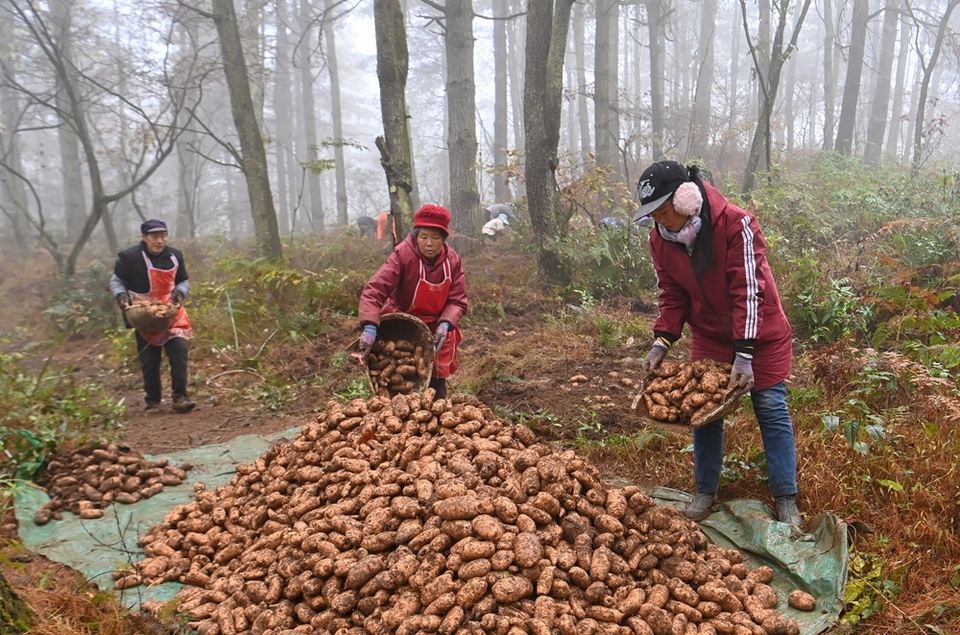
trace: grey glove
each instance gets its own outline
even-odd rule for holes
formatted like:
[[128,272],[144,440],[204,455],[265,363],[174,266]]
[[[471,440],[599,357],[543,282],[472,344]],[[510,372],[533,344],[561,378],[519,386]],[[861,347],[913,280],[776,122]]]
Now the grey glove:
[[358,346],[357,348],[358,352],[365,354],[369,352],[376,339],[377,333],[377,327],[371,323],[364,326],[363,331],[360,336]]
[[728,384],[728,388],[741,387],[748,387],[752,388],[755,380],[752,365],[752,355],[741,353],[737,353],[734,360]]
[[438,326],[434,336],[434,346],[436,351],[439,351],[444,345],[447,339],[450,326],[449,322],[443,321]]
[[663,343],[657,339],[654,343],[650,351],[641,364],[641,368],[646,372],[657,369],[665,357],[668,351],[668,347]]
[[179,306],[183,304],[184,298],[183,294],[178,290],[174,290],[170,297],[170,302],[175,305]]
[[131,298],[128,292],[121,292],[116,295],[115,298],[117,304],[120,309],[123,310],[131,306],[132,302]]

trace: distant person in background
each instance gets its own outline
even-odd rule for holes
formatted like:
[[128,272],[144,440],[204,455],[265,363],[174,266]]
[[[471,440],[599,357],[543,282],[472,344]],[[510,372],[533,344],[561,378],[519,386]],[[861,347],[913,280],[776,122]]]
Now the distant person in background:
[[389,212],[381,212],[377,218],[377,240],[383,240],[387,238],[392,234],[393,241],[395,244],[399,242],[397,232],[396,223]]
[[502,214],[484,224],[481,231],[484,242],[488,241],[495,242],[498,238],[506,233],[506,227],[510,225],[506,214]]
[[499,203],[497,204],[493,204],[485,208],[488,220],[492,220],[501,216],[501,215],[505,215],[509,221],[515,222],[518,220],[511,204],[503,203]]
[[378,224],[376,219],[368,216],[362,216],[357,219],[356,223],[358,230],[360,239],[367,237],[372,239],[375,235]]
[[361,295],[359,303],[359,316],[362,329],[358,347],[359,352],[366,354],[376,340],[381,314],[398,311],[413,315],[421,319],[434,335],[435,356],[430,387],[436,389],[436,398],[443,398],[447,395],[446,379],[458,369],[457,348],[462,338],[458,325],[468,306],[465,277],[460,256],[447,244],[451,216],[444,207],[427,204],[414,215],[413,229],[406,239],[398,245],[388,259],[367,283]]
[[125,309],[140,300],[160,301],[180,306],[173,324],[165,330],[157,332],[134,331],[143,380],[146,410],[157,410],[160,406],[162,394],[161,375],[161,357],[165,349],[170,366],[173,402],[172,409],[177,412],[190,412],[196,405],[187,395],[188,371],[188,350],[186,340],[193,336],[192,327],[186,312],[182,305],[189,292],[190,284],[182,252],[167,245],[167,226],[162,220],[152,219],[141,223],[141,242],[118,253],[113,274],[109,283],[110,289],[119,307]]

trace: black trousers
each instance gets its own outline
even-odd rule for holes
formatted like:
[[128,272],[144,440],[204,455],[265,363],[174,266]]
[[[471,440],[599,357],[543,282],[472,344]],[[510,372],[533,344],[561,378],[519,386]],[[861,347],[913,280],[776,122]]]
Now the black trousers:
[[435,389],[435,399],[441,399],[446,398],[447,394],[447,384],[445,378],[432,377],[430,382],[429,387]]
[[174,400],[180,397],[187,397],[188,361],[188,351],[186,339],[178,337],[170,339],[162,346],[155,346],[148,343],[139,332],[135,331],[138,353],[143,379],[143,385],[146,403],[160,403],[162,394],[161,373],[161,365],[162,351],[166,350],[171,372],[172,395]]

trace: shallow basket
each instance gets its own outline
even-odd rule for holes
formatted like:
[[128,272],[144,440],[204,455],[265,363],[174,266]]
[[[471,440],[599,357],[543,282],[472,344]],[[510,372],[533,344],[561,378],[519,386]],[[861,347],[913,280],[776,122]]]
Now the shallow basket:
[[167,316],[163,317],[159,317],[151,313],[147,310],[150,305],[149,304],[133,304],[124,310],[124,315],[129,324],[139,331],[149,333],[158,332],[168,329],[174,322],[178,314],[178,310],[174,310]]
[[725,417],[739,409],[742,404],[744,396],[750,391],[750,386],[742,387],[728,390],[725,394],[723,402],[715,408],[688,422],[671,423],[654,419],[650,417],[645,403],[642,397],[649,381],[649,374],[643,377],[638,393],[630,407],[642,424],[678,431],[689,431]]
[[[406,313],[395,312],[383,314],[378,328],[376,341],[389,341],[408,340],[415,346],[422,346],[425,369],[424,375],[420,377],[419,384],[414,388],[414,392],[421,392],[428,387],[432,376],[435,353],[433,335],[427,325],[417,317]],[[375,395],[379,393],[379,388],[371,374],[368,366],[366,374],[369,384]],[[394,391],[390,391],[392,396]]]

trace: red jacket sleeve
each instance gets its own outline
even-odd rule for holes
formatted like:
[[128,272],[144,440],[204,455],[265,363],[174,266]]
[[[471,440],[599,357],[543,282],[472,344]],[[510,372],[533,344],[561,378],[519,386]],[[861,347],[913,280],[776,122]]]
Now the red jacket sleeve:
[[387,260],[371,278],[366,285],[360,297],[358,313],[361,325],[369,323],[379,326],[381,312],[387,301],[399,284],[403,276],[403,264],[399,254],[399,250],[395,249]]

